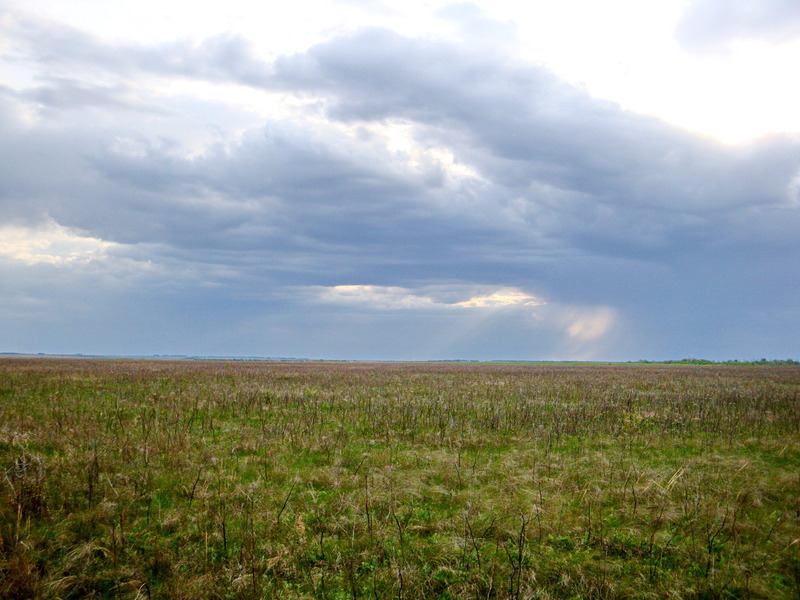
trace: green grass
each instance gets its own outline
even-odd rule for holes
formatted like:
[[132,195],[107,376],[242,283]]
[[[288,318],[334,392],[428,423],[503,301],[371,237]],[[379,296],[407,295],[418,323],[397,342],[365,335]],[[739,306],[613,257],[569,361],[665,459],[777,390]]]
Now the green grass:
[[800,366],[276,363],[3,358],[0,367],[0,598],[593,598],[800,598]]

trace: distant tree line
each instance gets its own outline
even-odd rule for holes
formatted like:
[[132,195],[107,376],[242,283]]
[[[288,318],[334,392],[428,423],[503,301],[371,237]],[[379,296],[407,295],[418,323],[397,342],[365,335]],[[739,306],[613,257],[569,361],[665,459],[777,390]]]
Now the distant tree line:
[[674,364],[697,365],[760,365],[775,366],[800,365],[799,361],[792,359],[777,359],[769,360],[765,358],[756,359],[749,361],[729,360],[725,361],[714,361],[706,359],[694,358],[683,358],[676,360],[653,361],[643,360],[636,361],[639,363],[646,364]]

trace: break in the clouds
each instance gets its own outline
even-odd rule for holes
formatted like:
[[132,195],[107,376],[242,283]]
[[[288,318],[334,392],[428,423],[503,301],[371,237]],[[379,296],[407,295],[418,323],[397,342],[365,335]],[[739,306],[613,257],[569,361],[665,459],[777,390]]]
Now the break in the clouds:
[[[452,27],[414,34],[392,24],[398,12],[369,10],[349,27],[334,27],[306,47],[269,50],[244,32],[221,30],[200,38],[177,34],[171,39],[114,39],[48,14],[13,6],[3,13],[5,79],[0,88],[0,318],[4,351],[291,356],[318,358],[415,359],[447,358],[594,359],[666,358],[694,355],[737,358],[797,356],[800,216],[800,139],[789,130],[733,146],[601,98],[513,48],[525,23],[493,18],[477,5],[441,5],[428,18]],[[786,42],[793,9],[776,2],[762,4],[758,24],[742,18],[748,3],[731,3],[716,42],[753,34]],[[681,42],[694,46],[720,5],[698,0],[675,25]]]

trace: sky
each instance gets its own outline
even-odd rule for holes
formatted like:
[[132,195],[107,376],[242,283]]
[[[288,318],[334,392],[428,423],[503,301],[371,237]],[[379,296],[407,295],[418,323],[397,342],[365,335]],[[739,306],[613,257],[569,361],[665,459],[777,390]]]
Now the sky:
[[800,84],[800,4],[795,0],[569,0],[553,1],[342,0],[200,3],[181,0],[0,0],[0,352],[289,357],[356,360],[626,360],[800,358]]

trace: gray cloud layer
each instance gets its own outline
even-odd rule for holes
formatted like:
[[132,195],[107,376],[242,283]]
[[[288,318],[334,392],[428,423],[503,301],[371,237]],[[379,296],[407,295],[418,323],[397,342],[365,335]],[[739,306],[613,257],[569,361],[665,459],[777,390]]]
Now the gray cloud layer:
[[678,25],[677,37],[686,47],[700,51],[719,49],[736,40],[760,39],[775,43],[781,43],[800,37],[800,4],[794,0],[695,0],[689,7]]
[[[65,311],[61,327],[72,334],[91,319],[115,332],[128,331],[119,315],[142,319],[154,332],[170,321],[176,330],[148,340],[139,327],[123,351],[223,353],[430,359],[433,353],[479,358],[577,356],[628,358],[697,354],[796,353],[798,266],[800,211],[800,142],[791,136],[774,136],[743,147],[726,147],[592,98],[541,68],[459,46],[408,38],[381,29],[359,31],[269,63],[259,59],[247,41],[232,36],[152,47],[117,46],[55,23],[27,18],[14,21],[15,59],[37,67],[41,77],[28,87],[0,89],[0,196],[3,224],[31,226],[52,221],[87,236],[118,244],[108,251],[108,273],[101,266],[67,275],[53,267],[2,267],[16,282],[16,303],[3,309],[22,324],[3,344],[44,343],[41,314],[30,312],[30,298],[72,298],[89,284],[99,291],[95,314]],[[201,152],[187,150],[184,134],[200,124],[209,131],[228,128],[240,118],[204,103],[162,98],[132,81],[175,77],[234,84],[305,99],[314,119],[276,119],[203,145]],[[439,284],[461,290],[510,287],[545,298],[551,308],[532,317],[529,307],[504,308],[467,323],[465,314],[421,306],[410,312],[324,304],[312,290],[346,284],[416,290]],[[376,126],[404,124],[423,153],[414,158],[388,148]],[[583,346],[563,332],[611,323],[612,310],[619,327]],[[85,351],[106,351],[113,343],[85,334]],[[450,151],[461,172],[437,158],[440,148]],[[37,282],[60,272],[49,292]]]

